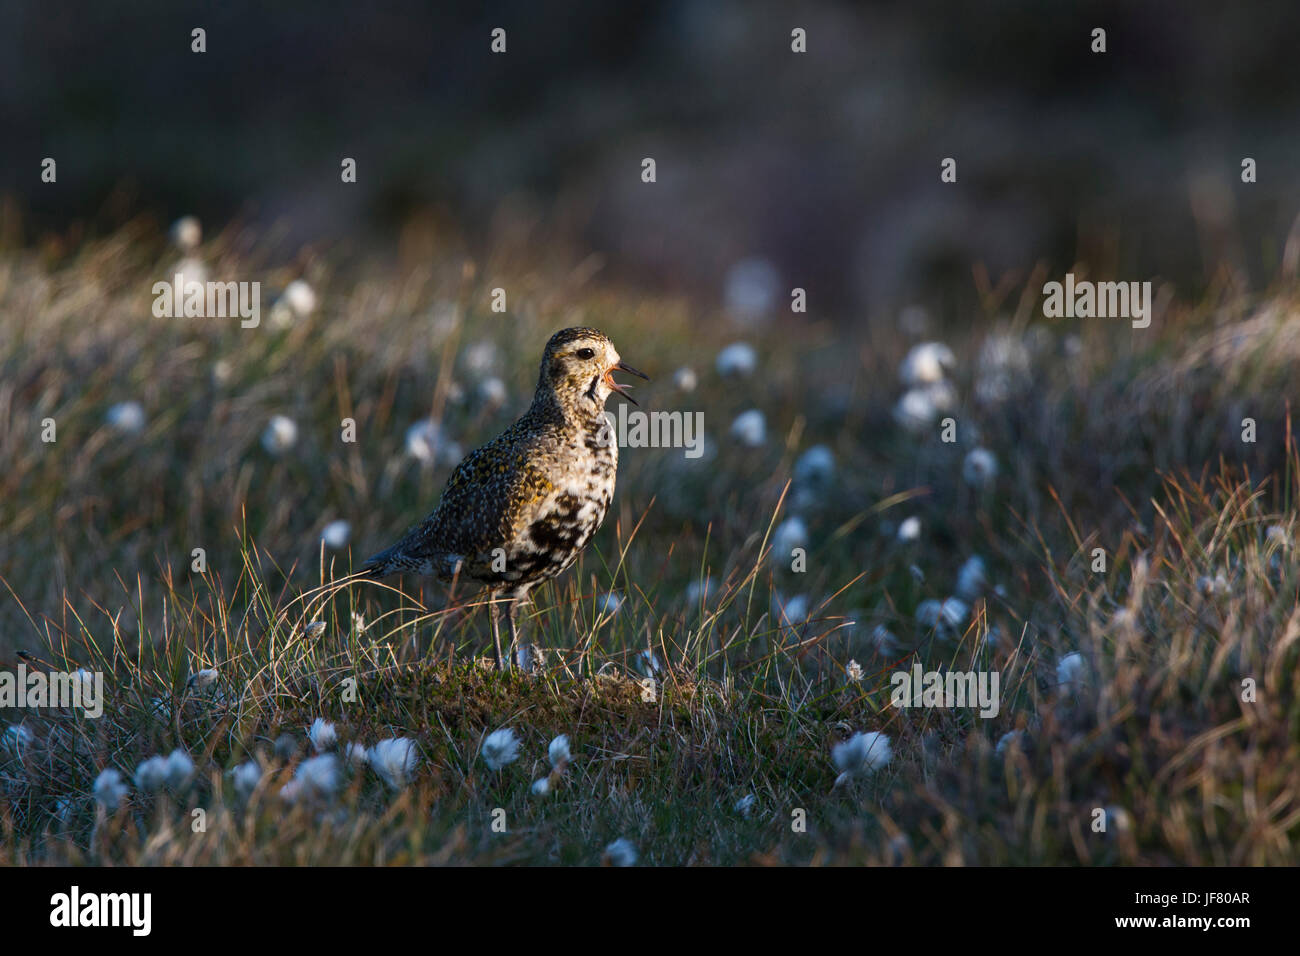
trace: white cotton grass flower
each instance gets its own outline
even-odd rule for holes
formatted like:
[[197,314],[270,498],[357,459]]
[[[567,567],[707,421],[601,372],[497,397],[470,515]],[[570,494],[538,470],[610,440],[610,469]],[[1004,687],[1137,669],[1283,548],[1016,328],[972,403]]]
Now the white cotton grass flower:
[[766,421],[763,412],[757,409],[749,409],[739,414],[733,421],[730,428],[731,436],[745,446],[752,448],[762,447],[766,440]]
[[182,289],[192,283],[206,285],[209,275],[208,268],[202,260],[192,255],[187,255],[177,262],[167,274],[166,278],[172,282],[176,282],[176,276],[180,276],[179,283]]
[[735,812],[741,816],[746,818],[750,817],[757,803],[757,798],[755,794],[750,793],[743,796],[736,801],[733,808]]
[[338,743],[338,737],[335,724],[318,716],[308,730],[308,738],[313,748],[318,754],[334,749]]
[[445,437],[441,426],[429,419],[423,419],[409,426],[405,435],[405,453],[427,467],[438,465],[453,467],[463,458],[463,450],[458,443]]
[[294,420],[284,415],[278,414],[272,416],[262,434],[261,443],[264,449],[273,456],[279,456],[293,448],[298,439],[298,426]]
[[113,405],[106,411],[105,420],[107,425],[117,431],[124,434],[138,434],[143,431],[146,423],[146,416],[142,405],[136,401],[125,401]]
[[219,680],[219,673],[217,669],[213,668],[205,668],[197,671],[191,675],[187,682],[187,689],[201,690],[213,685]]
[[918,516],[910,516],[902,521],[899,526],[897,532],[897,539],[901,542],[911,542],[919,540],[921,532],[921,522]]
[[797,548],[806,549],[809,543],[809,532],[803,519],[794,515],[778,525],[772,536],[771,561],[776,565],[788,567],[792,559],[792,552]]
[[30,728],[21,723],[9,725],[5,730],[1,741],[5,750],[19,756],[30,746],[34,739],[34,735]]
[[997,742],[995,746],[995,753],[999,756],[1003,756],[1008,749],[1013,747],[1023,750],[1025,739],[1024,731],[1018,730],[1012,730],[1002,735]]
[[119,808],[129,794],[129,787],[124,781],[121,773],[113,768],[106,768],[97,777],[93,785],[92,792],[96,803],[109,811],[114,811]]
[[623,598],[616,590],[604,593],[597,598],[596,605],[596,610],[599,615],[603,616],[616,614],[620,609],[624,602]]
[[293,779],[281,789],[280,794],[283,799],[291,803],[306,800],[329,799],[333,797],[341,785],[342,777],[337,757],[332,754],[325,754],[304,760],[296,769]]
[[520,739],[512,728],[504,728],[493,732],[486,737],[481,748],[481,754],[485,762],[491,770],[498,771],[519,757]]
[[308,318],[315,312],[317,305],[317,297],[315,292],[305,280],[295,279],[289,283],[271,307],[269,324],[273,328],[281,330],[291,327],[295,321]]
[[984,591],[987,585],[987,571],[985,563],[979,555],[972,555],[963,564],[958,573],[955,589],[957,596],[968,603],[973,603]]
[[293,734],[286,732],[279,735],[273,745],[273,752],[280,760],[293,760],[298,754],[300,749],[298,740]]
[[70,823],[71,819],[76,807],[76,801],[70,797],[64,797],[56,800],[54,805],[53,816],[60,829],[66,829]]
[[1266,544],[1287,549],[1290,545],[1290,535],[1288,531],[1284,526],[1275,524],[1267,528],[1265,535]]
[[534,796],[543,797],[549,794],[566,769],[571,757],[568,736],[563,734],[555,737],[551,742],[548,748],[547,757],[552,769],[549,775],[538,779],[533,782],[530,789]]
[[305,280],[297,279],[290,282],[283,292],[281,298],[297,318],[302,319],[309,317],[317,308],[317,296],[313,289]]
[[168,770],[168,760],[164,757],[155,755],[148,758],[138,765],[133,778],[136,788],[145,793],[154,793],[159,791],[167,784]]
[[900,866],[904,864],[913,850],[910,838],[904,833],[896,833],[888,842],[885,848],[889,861],[896,866]]
[[636,665],[641,672],[651,678],[660,673],[662,669],[662,665],[659,659],[652,650],[647,648],[640,651],[636,658]]
[[441,429],[438,424],[428,419],[422,419],[408,427],[405,437],[405,449],[407,454],[425,464],[434,464],[437,450],[441,442]]
[[351,531],[351,526],[348,521],[340,519],[328,523],[322,530],[321,539],[325,546],[331,550],[339,551],[345,549],[350,541]]
[[940,413],[949,412],[957,407],[957,394],[953,386],[949,382],[943,381],[926,387],[926,392],[935,410]]
[[955,631],[960,630],[969,618],[970,608],[966,602],[957,597],[947,597],[940,606],[940,616],[944,625]]
[[769,260],[759,257],[748,257],[737,262],[727,270],[724,286],[724,308],[741,323],[752,324],[770,318],[780,291],[780,274]]
[[496,344],[489,340],[481,340],[467,346],[461,357],[462,363],[465,369],[476,377],[480,377],[488,375],[495,371],[501,364],[501,354]]
[[182,253],[190,254],[200,245],[202,238],[202,227],[199,219],[192,215],[185,215],[176,220],[170,228],[170,237],[172,242]]
[[295,321],[295,312],[281,296],[270,306],[267,327],[277,331],[283,331],[291,328]]
[[345,746],[342,751],[345,762],[349,768],[356,769],[366,765],[369,762],[370,756],[369,752],[365,746],[359,743],[354,742]]
[[872,644],[880,655],[887,657],[895,655],[901,650],[901,644],[896,635],[883,625],[878,625],[872,631],[869,638]]
[[836,466],[834,454],[827,445],[821,444],[811,447],[801,454],[794,466],[793,475],[796,483],[815,488],[823,488],[829,485],[834,478]]
[[915,615],[917,624],[925,631],[933,631],[941,638],[950,638],[959,633],[969,617],[969,604],[956,597],[949,597],[942,601],[927,599],[919,603]]
[[263,770],[257,761],[251,759],[236,766],[230,773],[233,789],[238,799],[247,802],[259,784],[263,776]]
[[699,579],[692,580],[688,585],[685,592],[685,600],[688,606],[698,606],[702,603],[707,604],[714,594],[715,586],[712,578],[707,576],[703,580]]
[[933,599],[925,599],[918,604],[915,614],[915,618],[918,625],[925,630],[932,630],[938,627],[943,618],[941,602]]
[[626,838],[619,838],[606,846],[602,860],[604,865],[616,867],[630,867],[635,865],[638,859],[638,852],[634,844]]
[[234,376],[235,368],[233,363],[229,359],[222,358],[214,362],[210,372],[212,383],[217,386],[223,386],[229,383]]
[[463,309],[457,301],[443,298],[433,302],[428,312],[431,337],[434,344],[441,345],[455,332],[461,328],[463,321]]
[[942,381],[931,385],[909,389],[900,397],[893,410],[893,417],[899,426],[916,435],[920,435],[934,426],[940,415],[955,408],[957,399],[955,391],[949,383]]
[[892,750],[889,737],[882,733],[873,731],[864,733],[856,733],[849,740],[836,744],[832,749],[832,760],[840,773],[835,782],[836,787],[853,778],[868,775],[879,770],[888,764],[892,758]]
[[368,754],[368,761],[372,769],[393,789],[400,789],[409,783],[418,764],[419,754],[414,740],[405,736],[383,740],[371,747]]
[[674,384],[680,391],[688,393],[694,392],[698,385],[698,378],[696,373],[692,368],[686,367],[682,367],[675,372],[674,377]]
[[965,457],[962,469],[963,480],[970,486],[979,489],[985,489],[991,487],[995,482],[998,472],[998,465],[996,457],[991,451],[981,447],[972,449]]
[[861,682],[864,676],[864,672],[862,666],[855,660],[850,660],[845,667],[845,672],[846,678],[849,682],[856,683]]
[[478,394],[483,403],[488,407],[494,409],[504,405],[508,397],[507,387],[501,378],[493,376],[484,379],[478,386]]
[[795,595],[787,599],[778,594],[773,594],[773,614],[781,624],[799,625],[804,623],[808,620],[810,611],[810,601],[805,595]]
[[307,624],[304,629],[304,636],[308,639],[316,639],[322,636],[325,632],[328,624],[324,621],[318,620]]
[[1230,585],[1223,572],[1218,572],[1215,577],[1201,576],[1197,578],[1197,588],[1204,596],[1216,596],[1225,595],[1230,592]]
[[1056,669],[1057,684],[1068,691],[1076,691],[1086,682],[1088,675],[1087,663],[1079,652],[1069,652],[1059,660]]
[[933,425],[938,416],[938,410],[926,389],[909,389],[899,399],[893,410],[893,417],[900,426],[912,432],[919,432]]
[[555,737],[548,746],[548,760],[553,769],[558,772],[562,772],[571,759],[570,743],[567,735],[562,734]]
[[715,366],[718,373],[724,377],[741,376],[751,375],[757,368],[757,353],[752,346],[744,342],[735,342],[722,349],[718,354],[715,361]]
[[165,782],[167,787],[175,792],[183,792],[188,786],[195,774],[195,765],[189,754],[181,748],[177,748],[166,758],[165,767]]
[[1032,380],[1033,351],[1041,351],[1044,343],[1042,336],[1047,331],[1040,328],[1029,336],[1029,343],[1012,333],[999,333],[989,336],[983,344],[976,362],[975,396],[982,404],[993,404],[1006,401],[1029,385]]
[[1104,819],[1110,824],[1104,832],[1107,839],[1114,839],[1118,836],[1130,833],[1133,828],[1133,818],[1126,808],[1116,805],[1107,805],[1104,809]]
[[951,348],[944,343],[932,341],[918,344],[911,349],[900,366],[899,373],[900,379],[905,386],[912,387],[930,385],[942,382],[956,364],[955,356]]

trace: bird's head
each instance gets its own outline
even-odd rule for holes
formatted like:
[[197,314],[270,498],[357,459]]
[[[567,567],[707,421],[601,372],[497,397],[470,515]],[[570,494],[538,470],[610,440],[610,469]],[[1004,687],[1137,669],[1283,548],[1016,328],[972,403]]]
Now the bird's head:
[[636,404],[626,390],[629,386],[616,382],[612,373],[620,371],[646,379],[645,375],[622,362],[613,344],[605,334],[593,328],[569,328],[556,333],[547,343],[540,368],[538,395],[551,395],[566,412],[585,413],[600,413],[610,392],[616,392]]

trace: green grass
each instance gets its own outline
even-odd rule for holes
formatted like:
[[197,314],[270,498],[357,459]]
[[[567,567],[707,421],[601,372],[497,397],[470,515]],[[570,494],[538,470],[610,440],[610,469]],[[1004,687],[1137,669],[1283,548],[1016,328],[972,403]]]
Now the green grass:
[[[996,298],[940,335],[957,352],[958,442],[906,433],[890,417],[909,340],[887,317],[798,319],[742,334],[704,306],[606,283],[556,250],[538,260],[505,253],[475,261],[438,234],[407,236],[419,253],[408,266],[302,255],[294,272],[274,265],[273,241],[227,232],[202,250],[214,278],[262,281],[264,298],[303,271],[320,295],[319,311],[284,328],[244,329],[230,319],[154,319],[150,290],[176,257],[144,221],[105,237],[0,251],[0,663],[105,672],[108,698],[103,719],[57,710],[0,713],[33,733],[28,745],[0,749],[0,861],[12,863],[598,863],[611,840],[631,839],[644,863],[1287,864],[1300,830],[1300,632],[1295,555],[1297,464],[1289,413],[1300,335],[1292,288],[1174,308],[1144,333],[1112,321],[1031,329],[1041,278],[1022,277],[1020,304]],[[430,414],[466,449],[489,439],[528,404],[542,343],[557,327],[595,324],[655,380],[636,393],[644,408],[704,412],[711,452],[696,462],[671,449],[624,449],[615,503],[592,549],[526,611],[522,624],[546,650],[547,668],[533,680],[484,670],[489,625],[478,595],[409,579],[322,589],[429,511],[449,470],[425,468],[403,453],[406,427]],[[365,767],[347,773],[335,798],[287,804],[279,795],[309,751],[305,730],[317,716],[334,722],[343,743],[411,736],[422,758],[411,785],[395,791]],[[917,656],[928,667],[999,671],[1001,713],[891,708],[888,676]],[[133,794],[109,814],[90,795],[95,776],[181,747],[199,769],[184,795]],[[973,553],[987,560],[990,583],[957,634],[929,633],[914,622],[919,603],[949,596],[959,567]],[[888,734],[894,759],[871,776],[837,787],[831,747],[858,731]],[[1000,401],[979,400],[980,354],[995,335],[1024,344],[1031,359]],[[491,341],[509,399],[498,409],[478,401],[469,347]],[[808,523],[807,571],[770,555],[772,529],[792,513]],[[835,451],[832,483],[813,492],[790,480],[797,455],[816,442]],[[711,367],[718,348],[740,337],[759,350],[757,375],[723,380]],[[569,734],[575,757],[545,798],[530,793],[556,734]],[[485,735],[505,726],[523,738],[520,760],[493,772],[478,754]],[[994,451],[1001,467],[992,487],[977,491],[962,481],[962,459],[977,443]],[[754,406],[767,415],[768,442],[750,450],[727,437],[734,415]],[[298,444],[278,458],[259,439],[274,413],[298,422]],[[126,435],[104,425],[107,408],[127,399],[144,405],[145,429]],[[249,802],[236,798],[228,771],[252,757],[268,771]],[[1083,654],[1090,678],[1077,692],[1057,685],[1056,662],[1070,650]],[[319,530],[337,517],[352,523],[351,551],[323,551]],[[774,602],[806,597],[810,620],[780,621]],[[698,371],[699,390],[680,393],[672,375],[682,365]],[[882,654],[870,635],[880,625],[899,637],[897,653]],[[896,527],[908,515],[923,522],[919,541],[898,542]],[[489,311],[490,289],[507,289],[509,314]],[[1091,829],[1096,808],[1115,808],[1106,834]],[[607,591],[625,598],[616,614],[599,613]],[[1245,416],[1257,420],[1258,442],[1240,441]],[[648,688],[641,652],[663,664]],[[356,419],[356,443],[340,441],[342,419]],[[57,442],[39,440],[43,418],[56,420]],[[191,571],[192,549],[205,549],[207,573]],[[217,682],[197,689],[189,678],[209,667]],[[1021,742],[995,753],[996,742],[1018,728]],[[1093,572],[1093,548],[1106,550],[1106,572]]]

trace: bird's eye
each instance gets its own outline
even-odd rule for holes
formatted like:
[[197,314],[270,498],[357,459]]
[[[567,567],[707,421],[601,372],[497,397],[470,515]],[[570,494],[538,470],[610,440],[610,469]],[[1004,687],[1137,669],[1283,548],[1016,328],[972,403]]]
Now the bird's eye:
[[592,359],[595,355],[594,349],[590,348],[582,348],[577,351],[576,354],[580,359],[587,360]]

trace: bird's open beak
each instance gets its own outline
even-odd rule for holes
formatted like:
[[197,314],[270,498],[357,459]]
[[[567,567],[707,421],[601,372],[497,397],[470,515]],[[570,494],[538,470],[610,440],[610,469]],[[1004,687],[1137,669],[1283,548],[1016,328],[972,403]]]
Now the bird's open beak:
[[648,381],[648,376],[620,361],[609,368],[605,374],[605,383],[613,390],[635,405],[640,404],[625,390],[632,386],[619,384],[613,378],[613,373],[619,370],[639,377]]

